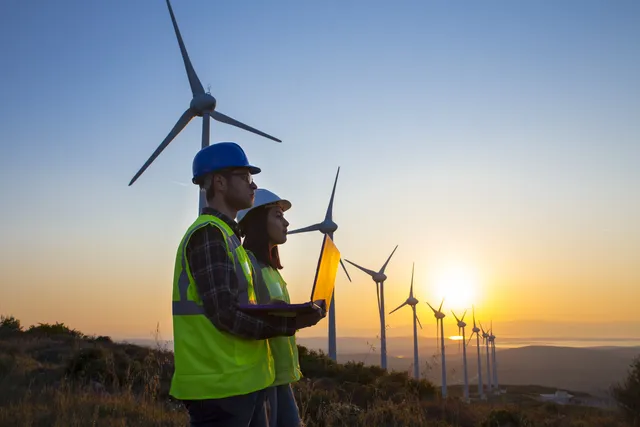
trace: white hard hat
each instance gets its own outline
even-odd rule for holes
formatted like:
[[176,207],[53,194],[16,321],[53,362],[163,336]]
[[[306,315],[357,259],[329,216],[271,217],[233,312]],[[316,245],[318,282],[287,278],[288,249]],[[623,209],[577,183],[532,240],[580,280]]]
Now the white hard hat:
[[291,204],[288,200],[282,199],[274,193],[266,189],[258,188],[255,192],[255,196],[254,205],[250,208],[239,211],[236,219],[239,224],[245,216],[252,210],[261,206],[276,204],[278,204],[284,212],[291,208]]

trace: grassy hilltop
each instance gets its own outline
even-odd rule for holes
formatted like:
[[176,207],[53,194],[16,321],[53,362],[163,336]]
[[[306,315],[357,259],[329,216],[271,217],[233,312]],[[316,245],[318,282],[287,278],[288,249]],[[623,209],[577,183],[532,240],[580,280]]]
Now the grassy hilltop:
[[[24,329],[14,317],[2,317],[0,324],[0,427],[43,426],[187,426],[187,416],[181,405],[167,396],[173,368],[172,353],[162,348],[152,348],[114,342],[108,337],[87,336],[62,324],[41,324]],[[295,391],[306,426],[441,426],[480,427],[553,426],[559,427],[618,426],[634,426],[623,418],[625,412],[578,406],[564,406],[539,402],[533,398],[539,393],[556,391],[533,386],[508,387],[509,394],[497,396],[488,401],[465,404],[459,400],[460,388],[453,387],[447,400],[440,399],[439,390],[426,380],[417,381],[400,372],[386,373],[378,367],[353,362],[337,364],[322,354],[299,347],[304,379],[295,385]],[[636,396],[626,394],[621,396],[633,402]]]

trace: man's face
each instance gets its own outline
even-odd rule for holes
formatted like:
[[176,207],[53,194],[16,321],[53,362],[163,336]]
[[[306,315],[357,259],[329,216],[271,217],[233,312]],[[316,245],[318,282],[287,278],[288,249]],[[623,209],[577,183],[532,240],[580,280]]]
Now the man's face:
[[238,210],[249,208],[254,205],[255,191],[257,187],[253,180],[252,176],[247,168],[238,168],[225,173],[226,188],[224,193],[226,204],[231,208]]

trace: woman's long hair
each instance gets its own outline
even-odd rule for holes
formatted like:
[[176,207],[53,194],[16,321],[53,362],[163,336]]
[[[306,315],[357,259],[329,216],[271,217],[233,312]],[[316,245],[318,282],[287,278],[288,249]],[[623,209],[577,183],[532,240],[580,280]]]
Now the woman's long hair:
[[278,246],[274,244],[273,248],[269,249],[270,243],[267,228],[267,221],[269,210],[271,206],[261,206],[251,211],[244,217],[240,226],[241,233],[244,235],[243,247],[253,253],[258,261],[277,269],[282,269],[283,267],[280,262]]

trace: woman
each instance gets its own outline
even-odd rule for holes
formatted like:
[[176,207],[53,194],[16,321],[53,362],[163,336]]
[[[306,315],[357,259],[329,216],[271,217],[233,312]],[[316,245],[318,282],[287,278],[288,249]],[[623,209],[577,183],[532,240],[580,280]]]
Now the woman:
[[[277,302],[290,303],[286,284],[279,272],[282,267],[279,257],[278,246],[286,242],[288,222],[284,217],[284,212],[291,208],[291,203],[264,189],[256,189],[254,207],[239,212],[237,219],[244,238],[243,245],[253,266],[255,281],[254,287],[258,304],[276,303]],[[297,427],[302,425],[291,384],[301,378],[297,347],[295,336],[287,337],[269,338],[269,343],[275,363],[275,379],[273,384],[267,391],[267,399],[269,406],[269,427]]]

